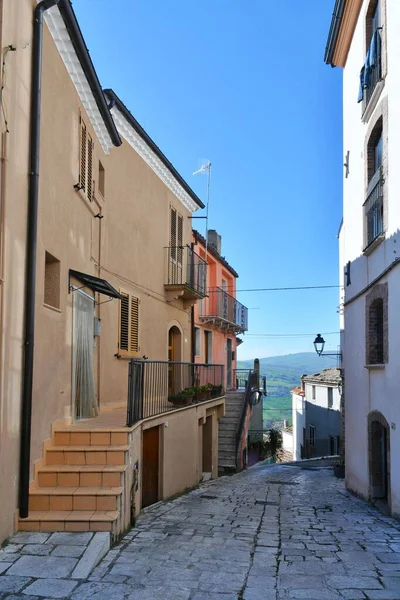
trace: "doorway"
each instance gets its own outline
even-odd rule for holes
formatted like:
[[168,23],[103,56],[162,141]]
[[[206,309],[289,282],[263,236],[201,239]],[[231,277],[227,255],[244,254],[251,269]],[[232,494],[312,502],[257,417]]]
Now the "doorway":
[[203,474],[208,473],[212,474],[212,422],[213,416],[208,416],[205,423],[202,428],[202,470]]
[[99,412],[96,394],[94,371],[94,317],[95,313],[94,306],[94,298],[79,290],[74,290],[73,297],[73,350],[72,373],[72,387],[73,413],[75,419],[89,418],[97,416]]
[[228,390],[232,389],[232,340],[228,337],[226,346],[227,348],[227,388]]
[[[168,361],[174,363],[181,362],[182,358],[181,347],[182,349],[182,335],[178,327],[172,326],[168,332]],[[177,364],[170,364],[168,370],[168,393],[170,394],[180,390],[179,386],[181,378],[181,365]]]
[[379,420],[372,420],[370,423],[370,491],[373,499],[388,500],[389,482],[389,459],[388,455],[389,437],[389,429]]
[[153,427],[143,431],[142,466],[142,509],[155,503],[159,500],[159,466],[160,462],[159,458],[160,446],[160,427]]

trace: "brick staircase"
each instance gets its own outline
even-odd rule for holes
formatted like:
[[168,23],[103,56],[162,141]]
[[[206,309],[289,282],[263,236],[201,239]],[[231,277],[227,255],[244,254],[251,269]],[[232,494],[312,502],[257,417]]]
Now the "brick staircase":
[[128,516],[125,512],[130,511],[130,496],[126,494],[127,486],[127,473],[129,461],[129,428],[108,429],[76,429],[73,426],[54,431],[51,444],[45,449],[44,466],[39,467],[36,479],[30,486],[29,503],[29,517],[18,520],[18,529],[22,531],[70,531],[109,531],[115,539],[125,529]]
[[227,392],[225,398],[225,416],[219,420],[219,452],[218,467],[219,473],[237,471],[236,442],[236,435],[239,424],[243,406],[245,399],[245,392],[238,392]]

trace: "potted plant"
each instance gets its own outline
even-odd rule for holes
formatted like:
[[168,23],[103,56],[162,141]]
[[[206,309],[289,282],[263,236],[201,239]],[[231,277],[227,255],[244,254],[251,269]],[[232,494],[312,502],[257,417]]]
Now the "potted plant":
[[214,397],[218,397],[223,395],[223,385],[221,384],[216,385],[212,384],[207,384],[210,386],[211,390],[211,396]]
[[211,397],[211,386],[208,384],[207,384],[203,386],[200,386],[199,391],[199,400],[203,400],[207,399]]
[[334,464],[334,473],[337,478],[345,478],[345,464],[344,460],[340,460]]
[[187,406],[191,404],[193,399],[193,395],[189,395],[186,391],[183,390],[183,391],[172,393],[168,395],[168,401],[172,403],[175,406]]

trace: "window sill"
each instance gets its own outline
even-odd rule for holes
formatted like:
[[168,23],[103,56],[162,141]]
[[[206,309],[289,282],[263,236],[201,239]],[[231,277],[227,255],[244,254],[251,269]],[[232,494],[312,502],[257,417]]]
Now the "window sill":
[[365,365],[365,368],[369,370],[380,370],[385,369],[386,364],[367,364],[369,365]]
[[61,314],[62,312],[63,311],[59,308],[45,303],[43,303],[43,306],[48,309]]
[[385,84],[385,80],[381,79],[376,85],[367,106],[366,107],[361,119],[363,123],[367,123],[372,115],[373,112],[378,102],[380,96]]
[[367,246],[367,247],[363,249],[363,253],[365,256],[369,256],[385,239],[385,234],[384,232],[380,234]]

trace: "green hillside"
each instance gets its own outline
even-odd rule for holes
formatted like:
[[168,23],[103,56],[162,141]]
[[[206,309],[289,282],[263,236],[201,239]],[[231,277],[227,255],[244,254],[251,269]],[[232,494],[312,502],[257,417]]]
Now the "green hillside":
[[[290,391],[294,388],[299,386],[301,375],[306,374],[316,373],[326,368],[331,368],[336,366],[336,362],[328,357],[320,357],[315,353],[299,353],[280,356],[270,357],[260,359],[260,368],[261,374],[266,376],[268,396],[263,400],[264,422],[264,428],[275,426],[281,427],[284,419],[291,421],[291,396]],[[237,362],[237,369],[248,368],[252,368],[254,361],[247,360]]]

